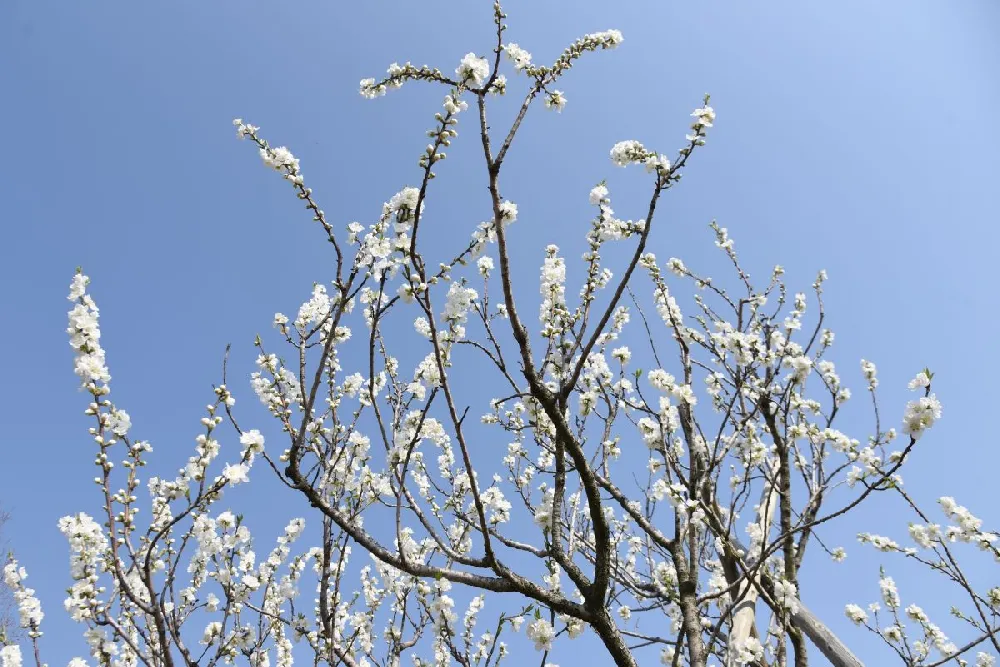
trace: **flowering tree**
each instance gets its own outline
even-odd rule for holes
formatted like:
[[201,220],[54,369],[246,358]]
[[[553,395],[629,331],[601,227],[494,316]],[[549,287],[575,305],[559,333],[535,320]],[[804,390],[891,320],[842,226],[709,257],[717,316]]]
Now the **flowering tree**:
[[[554,244],[544,249],[538,322],[514,294],[527,277],[512,272],[509,236],[520,232],[517,206],[502,196],[503,166],[525,116],[535,101],[558,112],[567,102],[556,82],[582,57],[623,43],[615,29],[588,35],[571,44],[551,66],[537,65],[525,49],[505,40],[505,13],[495,4],[496,41],[488,57],[467,54],[452,75],[436,68],[392,64],[384,78],[361,80],[361,94],[372,99],[413,80],[447,90],[419,161],[418,184],[392,195],[373,224],[341,224],[324,213],[291,150],[269,145],[256,126],[236,120],[237,135],[255,145],[264,163],[284,177],[331,245],[333,276],[317,285],[294,317],[274,316],[280,355],[261,338],[252,387],[287,439],[266,449],[261,429],[246,427],[224,373],[202,422],[195,452],[174,478],[141,477],[153,447],[133,434],[128,413],[110,399],[110,376],[88,278],[80,271],[72,278],[69,335],[92,426],[101,503],[58,524],[70,544],[72,585],[64,607],[83,630],[95,664],[162,667],[240,662],[259,667],[302,660],[333,665],[496,665],[508,658],[548,662],[580,635],[590,635],[606,652],[595,664],[635,665],[654,658],[666,665],[805,665],[816,650],[835,665],[859,665],[846,637],[838,637],[802,603],[799,581],[808,546],[844,558],[821,541],[824,524],[847,514],[876,493],[898,494],[913,511],[912,548],[866,533],[861,541],[920,563],[958,586],[954,612],[969,638],[953,644],[921,608],[904,605],[891,577],[882,574],[880,607],[846,606],[847,616],[877,635],[908,665],[994,664],[1000,590],[979,591],[963,573],[953,542],[973,543],[997,556],[995,535],[949,497],[940,501],[948,524],[939,527],[903,489],[900,471],[922,435],[942,414],[928,369],[916,374],[900,432],[881,423],[875,364],[860,362],[875,418],[874,431],[856,438],[837,429],[838,414],[852,395],[827,357],[835,335],[824,327],[822,270],[807,294],[789,295],[780,266],[760,285],[743,269],[726,229],[712,224],[716,244],[733,268],[730,282],[713,280],[673,257],[663,264],[647,250],[660,197],[677,184],[717,117],[706,96],[677,154],[669,156],[631,140],[610,149],[614,165],[644,165],[650,190],[641,220],[617,219],[605,184],[590,190],[591,219],[575,295],[567,293],[567,262]],[[442,250],[421,244],[435,178],[462,117],[470,114],[481,148],[490,212],[464,243]],[[305,518],[294,518],[262,558],[244,517],[220,506],[225,489],[246,483],[252,473],[275,476],[300,499]],[[15,594],[36,664],[42,666],[42,610],[19,564],[10,560],[3,573]],[[506,55],[527,92],[508,130],[491,131],[487,111],[492,96],[507,94]],[[475,363],[476,383],[495,397],[480,404],[461,389]],[[626,246],[627,259],[612,272],[601,254],[610,245]],[[667,279],[696,288],[684,314]],[[21,666],[21,647],[2,648],[3,667]],[[239,455],[220,455],[228,438],[240,440]]]
[[[18,634],[18,623],[16,619],[16,608],[11,589],[0,581],[0,642],[12,641]],[[5,548],[5,542],[2,537],[2,529],[9,519],[9,513],[0,509],[0,548]]]

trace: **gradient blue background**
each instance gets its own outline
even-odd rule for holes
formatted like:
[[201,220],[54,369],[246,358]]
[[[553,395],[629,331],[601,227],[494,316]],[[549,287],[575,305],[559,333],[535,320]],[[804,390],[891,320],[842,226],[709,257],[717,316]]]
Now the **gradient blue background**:
[[[445,90],[413,86],[371,103],[357,96],[357,82],[398,59],[452,70],[466,51],[486,52],[492,44],[489,2],[475,2],[72,2],[7,0],[0,5],[0,127],[8,157],[0,161],[0,277],[6,374],[0,393],[7,416],[1,437],[0,503],[15,515],[7,531],[47,610],[45,661],[56,666],[87,649],[60,609],[68,579],[66,547],[54,524],[62,514],[97,509],[90,440],[64,331],[68,278],[82,264],[93,279],[117,401],[132,414],[136,435],[152,440],[164,471],[186,461],[227,343],[234,343],[232,388],[261,422],[247,383],[254,332],[268,332],[274,311],[293,312],[314,281],[332,277],[329,250],[286,184],[263,168],[251,146],[236,141],[229,121],[238,115],[262,127],[263,136],[294,151],[331,222],[371,221],[394,191],[417,180],[416,159]],[[523,288],[532,297],[542,247],[565,242],[575,256],[591,214],[585,195],[595,182],[609,176],[618,214],[641,218],[648,181],[641,173],[614,172],[606,154],[613,142],[634,137],[668,153],[680,145],[690,110],[710,91],[719,121],[682,183],[664,199],[652,249],[662,258],[680,256],[691,266],[720,266],[705,223],[714,218],[729,228],[748,267],[761,278],[775,262],[785,265],[792,287],[807,288],[818,268],[829,270],[827,304],[843,378],[864,401],[856,360],[864,356],[880,365],[886,419],[896,423],[905,399],[905,381],[926,364],[937,372],[936,391],[945,404],[944,420],[919,448],[906,479],[915,496],[926,501],[951,493],[997,527],[995,413],[998,210],[1000,6],[991,0],[708,3],[510,1],[509,36],[545,63],[580,34],[616,26],[626,35],[621,49],[588,57],[559,84],[570,101],[562,115],[535,110],[508,160],[504,194],[521,206],[514,242]],[[877,598],[878,557],[852,541],[857,530],[879,530],[904,539],[906,515],[887,497],[827,533],[831,545],[845,544],[850,557],[838,567],[817,553],[803,582],[804,599],[872,663],[889,656],[842,617],[843,603]],[[489,214],[479,149],[467,121],[441,174],[424,241],[453,243]],[[900,574],[904,601],[919,601],[943,620],[949,603],[933,584]],[[262,512],[269,536],[289,516],[267,486],[245,501]],[[969,552],[970,567],[984,582],[999,583],[993,564]],[[570,643],[550,658],[565,665],[578,657]],[[855,432],[862,437],[871,422],[859,412]],[[512,97],[521,98],[520,82],[509,70]]]

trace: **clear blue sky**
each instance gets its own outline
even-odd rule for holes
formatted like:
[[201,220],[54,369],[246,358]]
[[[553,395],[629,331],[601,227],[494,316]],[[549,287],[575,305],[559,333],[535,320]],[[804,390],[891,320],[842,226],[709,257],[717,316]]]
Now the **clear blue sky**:
[[[61,613],[62,592],[68,584],[67,553],[55,521],[66,513],[96,510],[91,444],[64,331],[67,284],[77,264],[87,268],[100,307],[115,396],[167,471],[186,460],[227,343],[233,343],[234,386],[246,406],[254,402],[246,383],[255,331],[267,332],[274,311],[293,311],[312,283],[332,277],[328,249],[284,183],[263,168],[251,147],[236,140],[229,122],[238,115],[260,126],[272,143],[291,147],[332,221],[371,220],[391,194],[418,178],[415,164],[444,91],[413,86],[371,103],[357,96],[357,82],[398,59],[452,70],[466,51],[487,52],[491,43],[489,2],[307,2],[281,3],[7,0],[0,5],[0,126],[9,157],[0,162],[0,277],[8,374],[0,393],[8,417],[1,436],[0,502],[14,513],[8,536],[31,573],[48,614],[46,660],[54,666],[86,651],[78,630]],[[1000,6],[992,0],[690,3],[511,0],[509,36],[545,62],[582,33],[614,27],[626,35],[621,49],[587,58],[560,84],[570,102],[561,115],[535,111],[509,160],[505,194],[522,208],[515,242],[530,284],[545,243],[583,237],[589,187],[610,175],[618,213],[639,218],[646,178],[613,171],[606,154],[613,142],[634,137],[669,153],[680,145],[690,110],[711,91],[719,122],[680,186],[667,196],[653,250],[695,266],[714,250],[705,224],[714,218],[729,229],[751,270],[762,276],[776,262],[787,266],[790,284],[807,287],[819,267],[829,270],[827,302],[843,377],[862,395],[857,359],[874,359],[881,371],[887,420],[901,416],[905,382],[925,364],[935,370],[945,418],[920,447],[906,480],[919,498],[950,494],[998,526],[994,471],[1000,461],[989,427],[996,409],[997,263],[1000,156]],[[849,537],[897,514],[896,504],[875,505],[859,521],[833,528],[830,542],[848,546],[849,560],[836,568],[820,557],[804,583],[805,600],[872,658],[865,636],[842,620],[843,603],[877,597],[877,560]],[[442,170],[436,222],[427,241],[464,238],[486,214],[480,159],[466,131]],[[904,598],[924,587],[900,576]],[[884,530],[904,538],[905,523]]]

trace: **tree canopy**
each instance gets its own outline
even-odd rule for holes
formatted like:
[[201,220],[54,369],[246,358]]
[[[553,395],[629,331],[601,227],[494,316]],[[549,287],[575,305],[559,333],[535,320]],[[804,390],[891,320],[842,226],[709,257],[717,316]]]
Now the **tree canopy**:
[[[903,485],[904,466],[942,415],[932,370],[916,365],[906,405],[880,408],[876,364],[860,359],[853,389],[830,358],[836,335],[826,325],[823,270],[809,286],[787,285],[780,264],[762,281],[751,278],[727,229],[713,222],[708,231],[728,269],[720,278],[651,252],[650,239],[664,230],[657,208],[705,148],[717,119],[710,96],[693,101],[690,119],[666,119],[677,126],[677,149],[624,140],[609,148],[612,165],[631,168],[647,189],[641,220],[617,218],[607,182],[596,183],[587,198],[594,214],[581,232],[588,250],[578,259],[568,257],[540,228],[526,228],[503,185],[519,177],[504,169],[525,117],[537,106],[559,113],[571,96],[556,87],[571,68],[624,42],[617,29],[585,35],[568,46],[552,64],[540,65],[524,47],[506,40],[507,16],[498,2],[492,12],[495,40],[483,54],[467,53],[455,69],[392,63],[384,76],[360,81],[360,95],[376,99],[405,84],[433,85],[444,92],[414,173],[417,185],[401,188],[367,225],[326,213],[291,149],[269,143],[260,127],[236,118],[235,131],[301,202],[330,251],[329,273],[292,315],[275,314],[273,335],[256,337],[257,368],[249,382],[283,439],[265,438],[258,412],[245,411],[225,361],[200,424],[195,451],[172,477],[143,474],[155,452],[121,402],[111,400],[111,368],[101,341],[99,289],[81,268],[71,279],[68,333],[94,448],[98,492],[82,511],[59,521],[70,548],[71,578],[64,609],[82,628],[93,664],[159,667],[228,664],[286,667],[296,661],[346,666],[553,664],[569,642],[590,642],[594,665],[807,665],[810,658],[860,666],[849,635],[837,634],[805,604],[800,572],[844,559],[844,550],[823,540],[825,524],[844,520],[874,495],[892,494],[912,512],[908,545],[865,531],[860,541],[951,582],[954,596],[935,610],[908,604],[887,569],[877,582],[879,601],[867,609],[845,600],[845,614],[906,665],[995,664],[1000,588],[980,588],[962,569],[967,544],[999,560],[995,533],[950,496],[933,513]],[[435,213],[435,181],[455,168],[480,170],[489,213],[446,246],[422,242]],[[272,546],[251,534],[252,519],[227,506],[226,494],[264,474],[278,479],[297,500],[296,514]],[[27,577],[31,565],[11,558],[3,570],[37,667],[45,660],[44,613]],[[546,243],[537,276],[513,270],[510,236],[527,233]],[[856,402],[870,403],[873,429],[852,433],[841,413]],[[480,145],[479,163],[454,166],[445,157],[460,138]],[[501,95],[524,97],[511,123],[494,122],[489,105]],[[3,638],[2,667],[21,667],[22,647]],[[537,300],[525,299],[523,285],[537,281]]]

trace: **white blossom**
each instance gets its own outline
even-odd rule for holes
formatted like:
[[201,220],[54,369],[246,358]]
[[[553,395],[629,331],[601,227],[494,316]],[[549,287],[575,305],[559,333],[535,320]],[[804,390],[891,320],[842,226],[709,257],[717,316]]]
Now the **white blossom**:
[[854,604],[848,604],[845,608],[845,613],[850,620],[857,625],[860,625],[867,622],[867,614],[862,608]]
[[16,645],[10,645],[0,648],[0,667],[22,667],[22,657],[20,647]]
[[478,86],[484,82],[489,73],[489,66],[486,59],[477,57],[474,53],[468,53],[463,58],[459,66],[456,70],[456,74],[460,82],[469,83]]
[[515,69],[522,70],[531,66],[531,54],[515,43],[507,43],[504,47],[507,57],[513,62]]
[[534,644],[535,651],[547,651],[551,649],[553,640],[555,635],[553,626],[546,619],[539,618],[528,624],[527,631],[527,636]]

